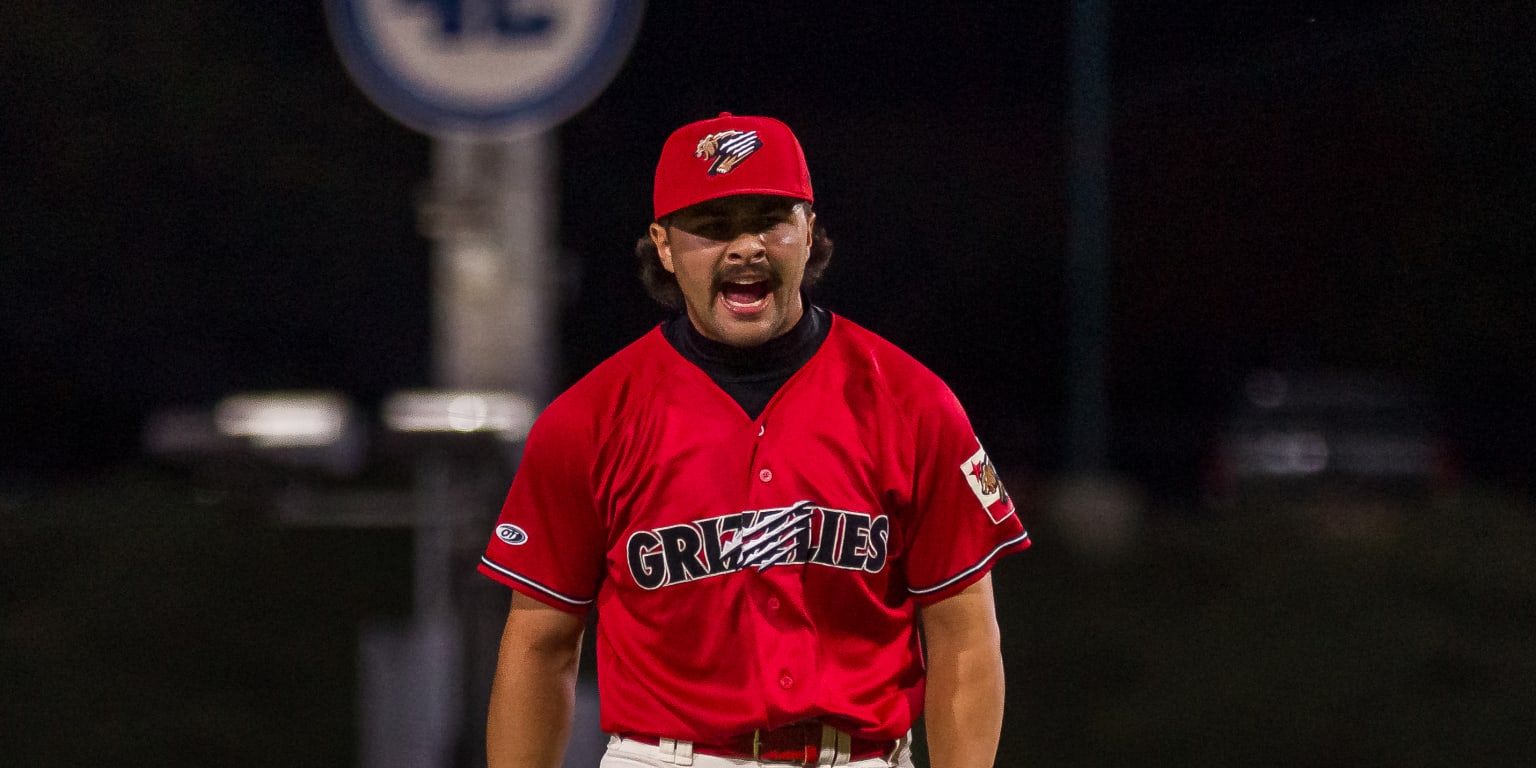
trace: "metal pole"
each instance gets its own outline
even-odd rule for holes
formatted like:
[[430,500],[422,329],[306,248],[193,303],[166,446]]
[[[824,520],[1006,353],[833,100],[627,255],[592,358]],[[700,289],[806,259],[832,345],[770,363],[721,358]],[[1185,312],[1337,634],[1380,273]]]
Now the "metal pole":
[[554,140],[551,131],[513,139],[439,138],[433,144],[433,191],[422,207],[423,230],[434,240],[433,291],[433,361],[435,386],[451,389],[487,388],[512,390],[539,402],[547,402],[554,384],[555,353],[551,269],[556,214]]
[[1109,197],[1108,180],[1110,121],[1109,64],[1109,0],[1075,0],[1072,5],[1069,134],[1069,252],[1067,276],[1069,299],[1068,430],[1067,449],[1068,469],[1079,474],[1099,473],[1106,468],[1108,421],[1105,376],[1106,323],[1109,263]]
[[[419,206],[423,233],[433,241],[432,287],[433,301],[433,386],[447,390],[509,390],[543,404],[553,395],[555,360],[551,259],[555,241],[556,198],[554,136],[547,132],[516,139],[437,138],[432,145],[432,187]],[[468,670],[484,667],[482,655],[496,653],[466,629],[464,597],[455,588],[454,570],[470,560],[459,555],[484,545],[485,526],[465,524],[467,500],[485,500],[461,491],[474,480],[452,471],[447,458],[429,453],[418,458],[414,536],[414,609],[405,628],[379,627],[364,632],[364,725],[362,762],[370,768],[450,768],[458,755],[479,753],[484,736],[477,724],[484,713],[478,693],[490,680],[467,680]]]
[[1110,423],[1105,370],[1110,263],[1110,202],[1109,179],[1111,121],[1109,0],[1076,0],[1072,3],[1069,132],[1069,254],[1066,273],[1070,305],[1068,385],[1067,476],[1057,491],[1056,510],[1063,537],[1084,552],[1105,559],[1119,557],[1136,541],[1144,503],[1136,486],[1112,473],[1108,453]]
[[[439,138],[434,141],[433,191],[422,218],[434,240],[433,339],[434,384],[439,388],[509,390],[541,404],[552,398],[555,375],[554,307],[551,268],[556,236],[555,138],[551,130],[518,138]],[[483,546],[484,526],[454,524],[453,489],[442,487],[450,473],[428,469],[423,496],[433,504],[416,528],[417,622],[424,638],[451,638],[453,643],[424,648],[424,667],[442,671],[439,695],[427,697],[440,712],[427,720],[443,724],[439,744],[453,738],[475,742],[464,749],[477,754],[483,742],[483,693],[490,681],[462,679],[495,658],[495,643],[468,632],[460,604],[468,597],[452,595],[450,573],[459,564],[453,555]]]

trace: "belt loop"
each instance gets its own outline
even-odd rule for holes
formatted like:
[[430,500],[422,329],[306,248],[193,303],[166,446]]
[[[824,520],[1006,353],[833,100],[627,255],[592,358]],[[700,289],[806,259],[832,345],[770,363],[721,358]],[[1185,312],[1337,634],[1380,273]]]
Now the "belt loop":
[[891,753],[887,757],[887,762],[893,767],[899,765],[898,761],[903,751],[910,742],[912,737],[912,732],[910,729],[907,733],[895,740]]
[[823,722],[821,726],[820,750],[816,764],[820,768],[832,768],[848,765],[851,759],[851,736]]
[[657,743],[657,749],[659,753],[661,762],[677,765],[688,766],[693,765],[693,742],[686,740],[680,740],[663,737],[659,737]]

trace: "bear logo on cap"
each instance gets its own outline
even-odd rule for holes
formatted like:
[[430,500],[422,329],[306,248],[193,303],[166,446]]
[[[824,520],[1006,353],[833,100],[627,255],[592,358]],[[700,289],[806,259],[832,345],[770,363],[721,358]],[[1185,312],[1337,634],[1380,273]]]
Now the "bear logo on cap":
[[745,159],[763,146],[757,131],[747,131],[727,130],[708,135],[699,141],[694,153],[694,157],[711,160],[707,173],[711,176],[728,174]]

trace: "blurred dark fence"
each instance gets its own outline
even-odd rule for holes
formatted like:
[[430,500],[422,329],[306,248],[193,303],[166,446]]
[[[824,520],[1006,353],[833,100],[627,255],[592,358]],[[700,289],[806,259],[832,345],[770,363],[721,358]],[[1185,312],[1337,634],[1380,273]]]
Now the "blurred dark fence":
[[[1272,498],[1221,512],[1170,510],[1142,525],[1130,548],[1112,557],[1082,547],[1058,512],[1035,512],[1033,549],[1004,563],[995,574],[1009,672],[1009,701],[999,766],[1172,765],[1417,766],[1521,764],[1536,691],[1536,521],[1525,501],[1469,495],[1411,506],[1382,500]],[[409,612],[410,542],[407,532],[278,528],[270,525],[255,493],[206,487],[159,471],[136,468],[59,490],[0,498],[0,749],[6,765],[347,766],[357,762],[356,641],[361,621]]]

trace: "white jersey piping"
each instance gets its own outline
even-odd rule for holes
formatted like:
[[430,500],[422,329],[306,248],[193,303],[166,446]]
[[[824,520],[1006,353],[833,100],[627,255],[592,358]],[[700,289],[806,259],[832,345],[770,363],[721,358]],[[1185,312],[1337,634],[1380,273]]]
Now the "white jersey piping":
[[1000,544],[977,563],[946,580],[934,586],[921,588],[909,588],[908,593],[915,595],[931,594],[942,590],[968,577],[986,566],[1003,550],[1027,540],[1030,534],[1026,531],[1019,536]]
[[568,596],[551,589],[528,578],[512,571],[494,562],[482,555],[481,562],[496,572],[549,596],[571,605],[580,606],[591,605],[594,599],[579,599]]

